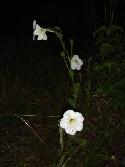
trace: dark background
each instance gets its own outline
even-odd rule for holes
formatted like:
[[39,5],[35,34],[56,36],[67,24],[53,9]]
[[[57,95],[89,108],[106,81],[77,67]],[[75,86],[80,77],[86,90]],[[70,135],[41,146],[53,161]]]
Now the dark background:
[[[47,1],[36,2],[34,1],[29,3],[13,2],[6,2],[1,4],[0,16],[1,20],[1,45],[0,50],[1,54],[0,57],[2,66],[6,66],[8,63],[10,67],[15,66],[13,63],[17,64],[16,61],[17,58],[20,65],[23,58],[23,64],[28,66],[31,62],[30,60],[31,58],[33,63],[35,57],[39,57],[39,58],[47,56],[47,53],[50,56],[60,51],[60,46],[58,41],[51,33],[47,34],[49,40],[45,41],[32,41],[32,37],[33,32],[32,25],[34,18],[41,27],[50,27],[59,26],[63,33],[65,42],[69,44],[69,39],[72,38],[74,39],[74,53],[80,55],[84,58],[88,58],[90,53],[89,48],[92,48],[94,44],[93,36],[93,32],[100,26],[105,24],[104,14],[105,12],[105,8],[109,5],[111,1],[105,0],[85,0],[81,2],[72,1],[71,3],[59,2],[53,3],[55,2],[45,2]],[[114,18],[113,23],[121,26],[125,29],[125,11],[124,13],[125,5],[125,0],[119,0],[117,4],[116,9],[114,13]]]
[[[104,16],[105,6],[109,4],[110,2],[111,1],[103,0],[99,1],[95,0],[85,0],[81,2],[76,2],[66,3],[64,2],[62,3],[59,1],[55,3],[53,2],[49,2],[47,3],[46,1],[36,2],[24,3],[14,2],[7,3],[1,6],[1,25],[4,30],[7,30],[6,35],[2,33],[2,36],[7,37],[8,34],[13,36],[17,35],[17,34],[22,36],[22,34],[29,35],[32,27],[32,22],[35,18],[41,26],[48,27],[52,27],[56,25],[62,28],[65,33],[70,37],[83,38],[88,35],[96,28],[102,24],[104,24]],[[115,14],[115,18],[114,22],[118,24],[122,24],[125,25],[125,22],[123,18],[125,17],[124,8],[125,10],[125,2],[124,0],[120,0],[118,1]]]

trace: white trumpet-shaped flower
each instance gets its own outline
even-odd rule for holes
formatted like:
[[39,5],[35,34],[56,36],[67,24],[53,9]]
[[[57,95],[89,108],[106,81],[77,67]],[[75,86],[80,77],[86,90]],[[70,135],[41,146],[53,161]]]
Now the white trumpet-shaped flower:
[[34,35],[36,36],[37,34],[37,37],[38,35],[37,40],[47,40],[46,29],[41,28],[37,23],[34,31]]
[[78,131],[81,131],[83,128],[83,124],[84,118],[81,113],[77,112],[74,112],[73,110],[69,110],[67,111],[63,114],[63,118],[61,119],[60,124],[61,128],[65,129],[66,133],[72,135],[76,135],[74,134]]
[[80,59],[78,55],[74,55],[71,60],[71,69],[74,70],[80,70],[82,65],[83,65],[83,61]]

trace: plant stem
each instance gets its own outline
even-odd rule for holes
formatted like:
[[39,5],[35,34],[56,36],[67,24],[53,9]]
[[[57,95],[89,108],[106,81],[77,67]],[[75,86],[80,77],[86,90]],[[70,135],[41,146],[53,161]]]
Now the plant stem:
[[59,126],[60,139],[61,151],[62,152],[64,147],[63,136],[63,129]]

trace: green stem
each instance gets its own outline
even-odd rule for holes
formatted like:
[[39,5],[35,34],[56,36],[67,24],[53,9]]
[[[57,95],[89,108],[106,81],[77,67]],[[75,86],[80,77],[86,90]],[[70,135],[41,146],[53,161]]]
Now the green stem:
[[70,71],[70,69],[66,61],[65,55],[63,58],[66,66],[68,70],[69,73]]
[[[58,32],[55,32],[55,33],[57,37],[60,41],[61,44],[64,51],[67,56],[67,58],[70,65],[71,62],[70,55],[69,54],[62,39],[61,33],[60,35]],[[70,73],[71,69],[70,71],[70,67],[69,67],[65,57],[64,55],[63,59],[64,57],[64,61],[69,73]],[[74,85],[74,81],[72,76],[71,78],[73,86]],[[71,47],[71,54],[72,54],[72,45]],[[72,55],[71,55],[71,56],[72,56]]]
[[63,129],[59,126],[60,139],[61,151],[62,152],[64,147],[63,136]]
[[70,57],[68,52],[62,39],[62,37],[58,36],[60,37],[58,37],[62,46],[62,47],[66,54],[69,62],[70,64]]

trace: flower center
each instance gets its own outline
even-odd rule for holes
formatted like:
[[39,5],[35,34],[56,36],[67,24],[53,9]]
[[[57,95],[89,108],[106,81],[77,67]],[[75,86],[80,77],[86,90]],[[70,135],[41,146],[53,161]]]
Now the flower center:
[[78,63],[78,61],[76,60],[73,61],[76,63]]
[[74,124],[75,123],[75,119],[70,119],[69,122],[70,124]]

